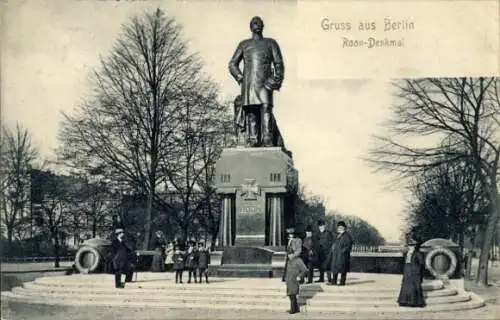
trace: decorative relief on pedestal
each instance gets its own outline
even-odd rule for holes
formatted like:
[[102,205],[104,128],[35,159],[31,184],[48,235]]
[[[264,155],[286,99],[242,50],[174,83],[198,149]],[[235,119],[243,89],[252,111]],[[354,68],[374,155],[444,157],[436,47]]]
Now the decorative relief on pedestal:
[[241,184],[241,196],[244,197],[244,200],[257,200],[260,195],[260,187],[256,184],[256,180],[254,179],[245,179],[245,184]]

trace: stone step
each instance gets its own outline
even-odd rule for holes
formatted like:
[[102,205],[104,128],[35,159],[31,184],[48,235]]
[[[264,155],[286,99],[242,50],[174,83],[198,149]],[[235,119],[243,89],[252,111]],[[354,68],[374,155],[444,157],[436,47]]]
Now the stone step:
[[[223,288],[212,287],[211,290],[200,290],[199,287],[192,285],[176,285],[166,286],[160,289],[152,287],[139,287],[126,284],[126,293],[143,294],[149,295],[160,291],[165,294],[172,294],[195,295],[199,296],[208,295],[231,296],[237,294],[248,298],[265,296],[268,297],[283,296],[284,288],[282,288],[278,291],[273,291],[269,290],[265,291],[254,288],[247,289]],[[97,287],[93,286],[63,285],[46,284],[34,282],[28,282],[23,285],[26,290],[36,290],[75,293],[80,292],[85,293],[92,292],[98,294],[102,294],[116,291],[110,282],[110,286],[101,286]],[[326,299],[338,297],[355,297],[360,299],[373,298],[374,292],[333,290],[324,290],[320,287],[316,290],[305,290],[302,285],[301,296],[309,297],[313,297],[321,299]],[[442,288],[444,289],[433,290],[424,292],[425,297],[434,297],[451,296],[457,294],[457,290],[450,288]],[[377,299],[390,299],[399,293],[399,288],[392,289],[394,290],[380,292],[376,295]],[[211,286],[204,283],[200,286]]]
[[[130,300],[141,301],[156,301],[161,302],[166,301],[179,303],[194,302],[220,304],[244,303],[253,305],[256,304],[263,304],[288,303],[288,299],[283,291],[281,295],[271,296],[255,296],[251,298],[234,291],[233,295],[217,295],[219,294],[206,295],[186,294],[182,292],[175,292],[175,294],[169,294],[169,292],[158,292],[157,294],[132,292],[125,289],[114,289],[114,291],[99,292],[93,291],[54,291],[34,290],[21,287],[17,287],[12,290],[14,294],[37,297],[50,297],[54,299],[58,299],[93,300],[97,299],[126,301]],[[389,305],[394,305],[397,298],[397,294],[390,296],[375,296],[369,299],[353,295],[343,296],[339,295],[335,296],[325,296],[321,299],[323,292],[316,295],[308,296],[300,295],[298,300],[306,301],[310,304],[316,306],[336,304],[365,306],[374,305],[382,306]],[[464,292],[453,296],[433,297],[426,300],[429,305],[463,302],[470,300],[470,295]]]
[[[127,299],[97,299],[89,300],[80,298],[72,299],[66,295],[55,300],[53,296],[44,297],[19,294],[12,292],[1,292],[2,299],[37,304],[61,305],[70,306],[87,306],[91,305],[96,306],[145,308],[143,307],[178,309],[198,309],[225,310],[229,309],[234,310],[257,310],[282,311],[289,307],[286,300],[282,303],[263,304],[261,303],[251,304],[246,301],[242,303],[235,302],[226,304],[222,303],[218,304],[195,301],[193,302],[187,301],[181,304],[167,299],[163,300],[143,300],[139,301],[133,298]],[[377,312],[433,312],[465,310],[484,306],[484,302],[480,299],[476,298],[465,302],[449,303],[445,304],[429,305],[425,308],[410,308],[400,307],[395,304],[387,305],[362,305],[356,304],[356,312],[364,313]],[[323,313],[327,314],[333,311],[344,312],[353,312],[353,305],[347,305],[340,300],[338,304],[333,302],[320,306],[315,306],[311,305],[303,308],[308,312],[321,314]]]
[[[216,288],[223,289],[251,290],[255,288],[263,292],[273,291],[282,292],[285,287],[285,283],[277,279],[245,279],[245,287],[240,283],[237,278],[216,278],[210,279],[210,284],[187,284],[187,280],[182,284],[175,284],[174,279],[165,278],[161,279],[139,279],[137,282],[127,283],[126,287],[139,288],[148,288],[162,290],[172,287],[193,286],[197,286],[195,289],[201,291],[206,290],[210,291]],[[393,285],[377,286],[374,280],[356,279],[354,280],[348,280],[346,286],[329,286],[322,283],[305,284],[301,286],[301,290],[308,291],[359,292],[393,292],[399,289],[399,285]],[[113,287],[114,283],[114,276],[90,275],[85,276],[79,275],[74,276],[48,277],[35,279],[35,283],[56,286],[69,286],[99,288],[102,287]],[[423,283],[423,287],[424,291],[441,290],[444,286],[442,281],[432,281]]]
[[[187,289],[192,288],[199,292],[211,292],[214,290],[238,290],[235,292],[242,292],[256,290],[263,293],[276,292],[280,293],[284,291],[286,287],[285,285],[273,287],[262,287],[250,286],[246,287],[224,286],[212,284],[197,284],[193,283],[189,284],[185,283],[181,284],[170,283],[162,284],[132,283],[127,283],[125,287],[130,288],[153,290],[169,290],[173,288],[182,288]],[[368,286],[362,287],[353,285],[337,286],[301,285],[299,289],[303,292],[315,292],[352,293],[369,293],[372,295],[384,293],[390,293],[399,292],[399,288],[384,287],[380,288],[373,286]],[[85,288],[113,288],[115,283],[111,280],[106,283],[88,285],[75,283],[61,284],[40,284],[50,287],[62,287]],[[441,286],[437,286],[433,288],[427,288],[424,292],[438,291],[444,288]]]

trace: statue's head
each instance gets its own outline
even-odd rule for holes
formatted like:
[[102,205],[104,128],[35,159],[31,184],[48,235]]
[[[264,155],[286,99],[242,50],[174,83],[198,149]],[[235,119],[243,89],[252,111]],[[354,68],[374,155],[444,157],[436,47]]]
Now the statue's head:
[[252,18],[250,22],[250,30],[254,33],[262,33],[264,26],[263,20],[258,16],[256,16]]

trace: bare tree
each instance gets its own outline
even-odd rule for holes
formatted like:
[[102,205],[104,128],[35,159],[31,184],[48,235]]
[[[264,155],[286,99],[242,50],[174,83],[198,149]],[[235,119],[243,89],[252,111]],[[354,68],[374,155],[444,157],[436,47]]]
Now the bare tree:
[[[376,137],[380,145],[371,150],[369,161],[376,165],[378,169],[398,173],[401,178],[408,178],[429,168],[459,161],[469,162],[476,171],[480,182],[487,195],[491,205],[484,234],[477,279],[478,283],[487,285],[488,279],[487,270],[488,256],[500,213],[500,199],[498,191],[498,178],[500,151],[500,101],[499,94],[500,78],[430,78],[405,80],[395,82],[396,98],[398,102],[394,107],[395,117],[387,124],[393,137]],[[432,145],[416,146],[407,140],[413,137],[425,137]],[[400,139],[406,139],[406,143]]]
[[461,162],[448,163],[444,162],[441,166],[429,168],[415,179],[411,187],[414,198],[409,204],[407,220],[407,233],[412,236],[427,237],[433,236],[437,237],[452,238],[463,249],[465,235],[470,235],[475,230],[472,226],[484,223],[483,213],[488,206],[488,202],[478,178],[477,172],[470,164]]
[[72,218],[77,208],[74,201],[80,188],[73,177],[57,175],[49,171],[37,170],[33,175],[33,195],[36,219],[40,228],[50,235],[53,245],[55,260],[55,267],[59,267],[61,250],[62,246],[64,245],[65,235],[69,228],[71,228]]
[[82,226],[75,226],[75,228],[80,227],[85,230],[90,232],[92,238],[96,237],[99,231],[104,231],[104,228],[110,224],[112,220],[112,214],[117,201],[111,193],[111,191],[107,183],[97,175],[87,175],[79,177],[82,183],[81,188],[76,195],[76,201],[75,205],[78,209],[79,212],[75,215],[75,221],[80,221],[76,218],[79,217],[85,219]]
[[213,194],[208,193],[210,184],[213,177],[215,162],[218,158],[222,150],[225,125],[228,117],[226,113],[227,108],[216,101],[217,91],[211,82],[207,82],[201,94],[193,92],[186,97],[180,116],[181,122],[174,134],[175,138],[172,145],[174,151],[170,153],[170,158],[163,159],[162,168],[169,190],[180,196],[181,210],[177,210],[176,220],[183,230],[183,236],[187,237],[189,228],[193,221],[200,221],[200,214],[206,206],[211,204]]
[[30,197],[30,170],[38,155],[38,151],[33,145],[28,131],[18,124],[13,132],[5,127],[2,128],[1,145],[1,157],[2,169],[0,181],[1,217],[1,223],[5,226],[7,233],[7,238],[9,247],[11,246],[14,237],[17,232],[19,236],[25,228],[22,227],[26,219],[22,219],[28,214]]
[[95,89],[92,96],[80,107],[74,116],[66,115],[60,134],[64,146],[61,152],[63,159],[72,160],[75,167],[81,166],[92,167],[105,166],[114,177],[135,188],[147,196],[147,207],[143,248],[147,248],[150,239],[153,207],[155,200],[162,201],[157,195],[158,188],[165,179],[163,175],[166,170],[162,167],[166,159],[172,159],[174,135],[181,119],[179,112],[184,108],[187,97],[194,92],[201,92],[205,88],[206,78],[201,72],[202,64],[196,55],[189,54],[185,43],[181,38],[180,28],[173,19],[166,16],[159,9],[154,13],[133,17],[129,23],[123,26],[123,32],[113,48],[108,58],[101,60],[101,69],[95,73]]
[[215,177],[215,165],[221,153],[223,148],[231,144],[229,137],[234,137],[233,128],[233,121],[228,113],[224,113],[212,126],[212,131],[207,132],[203,138],[200,150],[202,163],[203,175],[199,183],[201,191],[203,195],[203,204],[201,217],[205,227],[211,233],[211,244],[213,248],[215,245],[220,226],[221,206],[219,196],[217,195],[214,181]]
[[385,244],[385,239],[375,227],[366,221],[356,216],[344,215],[333,211],[328,213],[326,217],[329,222],[330,226],[335,230],[336,224],[340,221],[344,221],[347,225],[353,237],[354,242],[356,245],[369,246],[377,246]]

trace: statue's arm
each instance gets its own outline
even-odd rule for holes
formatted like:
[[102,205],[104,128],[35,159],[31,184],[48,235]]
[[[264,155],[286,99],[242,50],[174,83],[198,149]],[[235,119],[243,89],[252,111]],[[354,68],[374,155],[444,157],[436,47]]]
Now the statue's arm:
[[271,81],[271,85],[272,89],[276,90],[280,90],[284,77],[284,63],[282,55],[281,50],[278,44],[275,40],[271,40],[271,50],[273,58],[274,75]]
[[229,63],[229,70],[234,79],[239,83],[241,83],[243,79],[243,75],[239,67],[240,62],[243,58],[243,51],[242,44],[240,43],[237,48],[232,57]]

